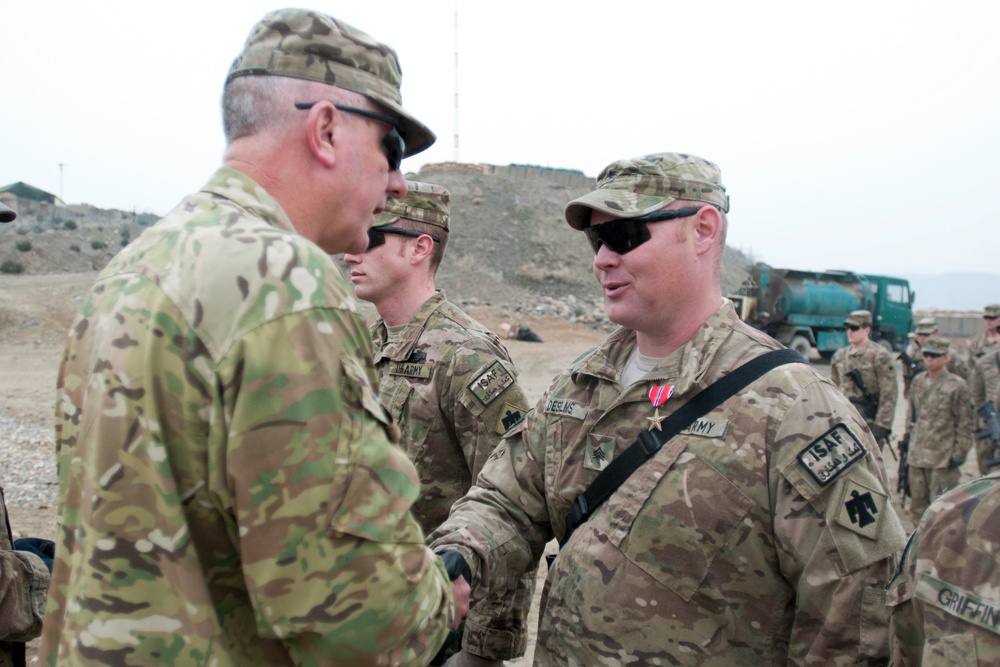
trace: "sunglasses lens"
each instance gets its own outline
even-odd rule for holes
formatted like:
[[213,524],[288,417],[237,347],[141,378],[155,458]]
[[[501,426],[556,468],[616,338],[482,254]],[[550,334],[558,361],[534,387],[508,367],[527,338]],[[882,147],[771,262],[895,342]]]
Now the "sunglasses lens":
[[626,220],[613,220],[586,228],[585,233],[596,255],[602,244],[606,245],[617,254],[625,254],[650,239],[650,235],[646,223],[637,223]]
[[393,127],[383,138],[382,144],[385,149],[390,172],[395,171],[399,169],[405,152],[405,141],[398,131]]
[[385,243],[385,234],[378,228],[372,227],[368,229],[368,236],[369,242],[367,250],[371,250]]

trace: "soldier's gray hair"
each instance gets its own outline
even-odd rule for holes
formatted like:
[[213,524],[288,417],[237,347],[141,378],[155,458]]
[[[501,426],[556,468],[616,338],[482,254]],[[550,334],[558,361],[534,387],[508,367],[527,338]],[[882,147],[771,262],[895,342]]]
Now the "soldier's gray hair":
[[366,108],[368,104],[364,97],[357,93],[317,82],[288,77],[267,75],[249,75],[236,78],[225,86],[222,99],[224,132],[227,145],[240,138],[282,128],[303,117],[305,112],[294,107],[295,102],[315,102],[321,100],[328,100],[345,105]]

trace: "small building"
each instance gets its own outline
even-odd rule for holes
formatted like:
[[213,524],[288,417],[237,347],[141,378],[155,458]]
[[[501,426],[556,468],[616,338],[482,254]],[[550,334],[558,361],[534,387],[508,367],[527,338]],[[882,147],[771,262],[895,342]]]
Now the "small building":
[[4,199],[8,200],[12,198],[29,201],[51,204],[62,207],[67,206],[60,198],[53,194],[30,185],[23,182],[18,182],[0,187],[0,199]]

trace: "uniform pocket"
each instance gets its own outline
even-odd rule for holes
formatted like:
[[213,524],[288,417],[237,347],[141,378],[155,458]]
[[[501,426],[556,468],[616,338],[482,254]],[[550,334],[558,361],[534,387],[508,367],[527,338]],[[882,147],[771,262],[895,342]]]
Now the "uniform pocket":
[[922,667],[955,667],[961,665],[976,665],[978,660],[975,640],[973,635],[965,633],[945,636],[929,640],[925,645],[923,655]]

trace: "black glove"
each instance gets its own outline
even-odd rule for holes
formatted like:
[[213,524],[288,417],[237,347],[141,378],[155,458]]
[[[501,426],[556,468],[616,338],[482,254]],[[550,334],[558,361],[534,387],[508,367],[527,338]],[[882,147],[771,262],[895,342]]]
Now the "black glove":
[[467,582],[471,584],[471,570],[464,558],[461,554],[455,551],[447,550],[445,551],[437,552],[437,555],[442,558],[446,567],[450,580],[453,581],[459,576],[463,576]]
[[960,467],[965,459],[957,460],[952,456],[949,463],[949,470],[953,470]]
[[55,552],[55,543],[51,540],[36,538],[21,538],[14,541],[14,550],[32,553],[41,558],[51,574]]
[[874,425],[871,429],[876,440],[880,444],[887,442],[889,437],[891,434],[891,430],[878,425]]

